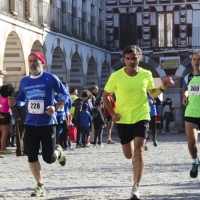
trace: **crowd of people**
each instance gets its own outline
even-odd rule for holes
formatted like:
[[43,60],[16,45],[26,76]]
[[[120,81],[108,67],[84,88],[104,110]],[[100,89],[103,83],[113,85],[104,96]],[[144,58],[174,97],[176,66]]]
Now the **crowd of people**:
[[[111,137],[113,124],[116,123],[119,138],[124,156],[128,159],[132,159],[133,171],[133,185],[130,199],[140,199],[139,187],[144,171],[145,162],[144,151],[148,149],[146,144],[149,137],[149,130],[151,130],[153,145],[158,147],[157,134],[157,128],[163,128],[163,120],[165,120],[165,130],[166,134],[170,134],[169,125],[174,119],[172,99],[168,97],[163,103],[158,97],[161,93],[174,84],[170,76],[162,79],[161,87],[155,88],[151,72],[138,66],[142,55],[141,49],[135,45],[130,45],[124,49],[123,54],[125,66],[116,72],[112,73],[107,82],[102,94],[99,93],[98,86],[93,86],[90,90],[84,89],[79,96],[77,88],[71,88],[65,83],[60,81],[57,76],[44,71],[45,58],[43,54],[39,52],[32,52],[28,57],[30,75],[23,78],[20,83],[19,90],[15,92],[14,87],[10,84],[5,84],[0,87],[0,130],[1,136],[0,157],[2,158],[7,154],[13,153],[7,148],[10,144],[14,148],[14,136],[16,136],[16,156],[28,156],[28,161],[30,170],[37,184],[31,195],[39,197],[46,196],[46,191],[42,175],[41,166],[38,157],[41,153],[44,161],[49,164],[54,163],[56,160],[62,166],[66,165],[67,158],[65,150],[73,151],[72,142],[76,142],[76,148],[97,147],[104,147],[102,139],[103,129],[107,127],[107,144],[115,144]],[[185,77],[183,91],[183,103],[186,107],[185,118],[185,125],[189,151],[193,160],[192,169],[190,173],[191,178],[196,178],[198,174],[198,167],[200,163],[197,155],[198,151],[197,145],[199,124],[199,93],[194,87],[198,87],[199,83],[200,52],[193,52],[191,64],[194,70],[192,74]],[[74,131],[74,138],[71,135],[72,126]]]

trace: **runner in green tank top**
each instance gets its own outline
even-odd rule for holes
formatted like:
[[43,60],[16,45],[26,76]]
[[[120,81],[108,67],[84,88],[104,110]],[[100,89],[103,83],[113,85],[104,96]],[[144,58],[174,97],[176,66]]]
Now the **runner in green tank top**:
[[193,68],[193,72],[192,76],[186,75],[184,79],[184,83],[182,92],[183,96],[183,99],[182,104],[186,106],[184,121],[185,119],[185,131],[187,136],[188,142],[188,148],[193,161],[192,166],[192,168],[190,172],[190,177],[195,179],[198,175],[198,167],[200,164],[198,156],[198,131],[200,127],[200,74],[200,68],[199,70],[200,62],[200,51],[196,51],[192,53],[191,58],[191,64]]

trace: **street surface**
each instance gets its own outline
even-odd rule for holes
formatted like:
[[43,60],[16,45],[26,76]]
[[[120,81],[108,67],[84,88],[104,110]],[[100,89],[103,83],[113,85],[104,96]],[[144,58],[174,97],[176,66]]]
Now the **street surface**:
[[[27,161],[27,157],[16,157],[15,153],[8,155],[4,158],[0,158],[0,200],[21,200],[26,199],[30,200],[34,199],[47,200],[120,200],[129,198],[133,182],[132,175],[132,168],[131,161],[124,158],[119,141],[116,135],[112,137],[118,141],[113,145],[108,145],[104,143],[104,148],[80,148],[73,151],[66,151],[68,158],[68,164],[64,167],[60,166],[57,162],[50,165],[44,163],[40,155],[40,158],[45,186],[48,192],[47,197],[29,197],[36,184],[29,169]],[[141,199],[156,200],[171,200],[176,199],[189,200],[200,199],[200,178],[192,179],[188,176],[191,169],[192,158],[191,160],[187,147],[186,137],[184,133],[177,133],[169,135],[161,133],[157,137],[159,142],[157,149],[149,139],[148,144],[149,150],[145,152],[146,162],[145,170],[140,189]],[[105,134],[102,141],[106,141]],[[12,149],[14,153],[14,148],[10,148]]]

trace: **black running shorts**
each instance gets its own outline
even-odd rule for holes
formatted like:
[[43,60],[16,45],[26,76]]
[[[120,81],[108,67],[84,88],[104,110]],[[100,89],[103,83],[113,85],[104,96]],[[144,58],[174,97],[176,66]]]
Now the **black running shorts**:
[[198,125],[198,126],[200,130],[200,118],[188,117],[184,117],[184,121],[192,123]]
[[147,132],[149,129],[149,121],[147,120],[143,120],[133,124],[121,124],[117,123],[117,125],[118,135],[121,141],[121,145],[126,144],[130,142],[136,137],[142,137],[146,139],[148,138],[148,134]]

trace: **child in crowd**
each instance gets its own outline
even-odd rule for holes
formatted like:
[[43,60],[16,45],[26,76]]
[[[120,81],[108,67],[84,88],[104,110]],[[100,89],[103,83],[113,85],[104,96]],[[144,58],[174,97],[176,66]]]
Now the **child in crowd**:
[[88,104],[84,103],[83,103],[81,112],[79,112],[79,121],[80,129],[80,133],[82,136],[82,147],[89,147],[88,143],[86,143],[87,139],[88,135],[89,137],[90,125],[92,120],[91,115],[88,111]]
[[105,120],[103,114],[101,110],[102,110],[102,104],[103,103],[95,101],[95,106],[92,111],[92,116],[94,124],[95,133],[94,138],[94,144],[97,148],[97,138],[98,140],[99,147],[104,147],[102,143],[103,128],[107,127],[106,126]]

